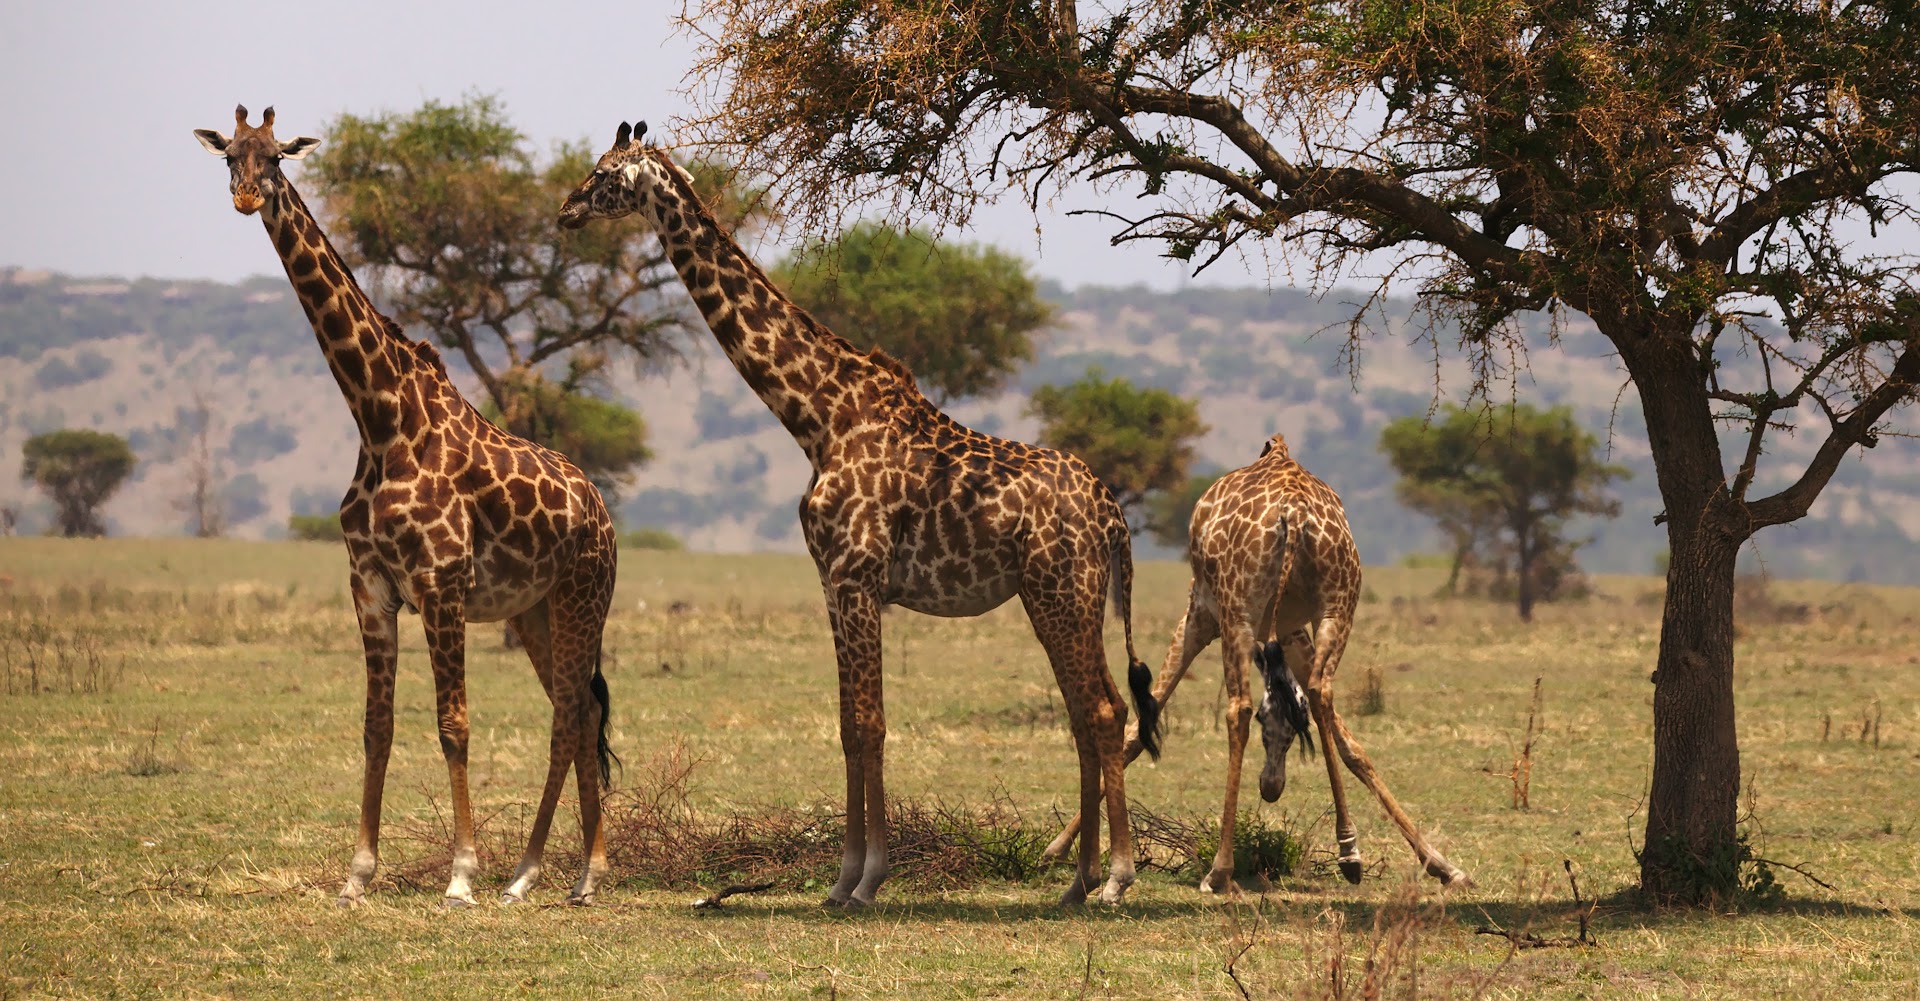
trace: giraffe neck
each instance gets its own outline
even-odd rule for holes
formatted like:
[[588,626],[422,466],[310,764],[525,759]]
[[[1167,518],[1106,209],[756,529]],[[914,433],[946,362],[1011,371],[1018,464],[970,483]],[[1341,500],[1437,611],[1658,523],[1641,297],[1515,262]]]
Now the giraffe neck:
[[783,294],[702,204],[685,172],[667,161],[671,187],[653,200],[656,227],[669,259],[728,359],[818,468],[835,427],[848,421],[837,409],[855,389],[874,380],[899,381],[905,371],[882,363],[831,332]]
[[398,433],[402,382],[418,365],[414,347],[372,304],[290,183],[283,182],[261,210],[261,218],[358,427],[365,447],[376,448]]

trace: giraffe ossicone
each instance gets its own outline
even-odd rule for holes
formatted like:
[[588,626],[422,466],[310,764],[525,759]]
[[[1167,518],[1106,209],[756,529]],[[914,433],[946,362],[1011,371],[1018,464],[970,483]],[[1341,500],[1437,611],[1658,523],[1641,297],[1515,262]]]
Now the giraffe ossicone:
[[[1349,637],[1362,588],[1360,557],[1337,493],[1294,461],[1281,434],[1270,436],[1256,462],[1223,475],[1197,501],[1189,526],[1189,559],[1192,570],[1188,610],[1175,630],[1154,695],[1164,705],[1197,656],[1217,638],[1221,641],[1227,693],[1227,771],[1218,850],[1200,888],[1219,893],[1233,889],[1233,838],[1249,717],[1260,721],[1265,757],[1258,782],[1264,800],[1278,801],[1286,784],[1286,752],[1297,735],[1311,748],[1308,717],[1319,730],[1335,808],[1339,868],[1350,882],[1359,882],[1363,869],[1339,767],[1342,761],[1374,794],[1391,820],[1398,826],[1427,873],[1449,887],[1470,885],[1467,875],[1434,850],[1392,794],[1333,707],[1333,681]],[[1246,682],[1250,665],[1262,672],[1265,691],[1257,714]],[[1081,823],[1075,816],[1047,850],[1049,857],[1062,855]],[[1141,742],[1131,734],[1124,760],[1131,762],[1141,751]]]
[[642,141],[647,128],[622,122],[611,147],[560,207],[559,223],[568,228],[636,215],[659,239],[729,361],[804,451],[814,472],[798,511],[801,528],[822,582],[839,670],[840,731],[847,778],[847,828],[841,872],[826,901],[833,906],[869,905],[888,871],[884,771],[885,721],[881,697],[881,606],[892,604],[939,616],[977,616],[1019,595],[1063,693],[1080,762],[1080,809],[1092,819],[1081,840],[1076,875],[1061,901],[1080,903],[1096,885],[1098,807],[1108,808],[1110,866],[1100,899],[1117,904],[1134,878],[1134,858],[1124,787],[1122,743],[1127,711],[1107,666],[1102,631],[1109,587],[1127,640],[1128,674],[1146,746],[1153,747],[1158,715],[1150,670],[1135,657],[1131,632],[1132,539],[1117,502],[1081,460],[1057,451],[993,437],[962,426],[928,402],[905,367],[880,352],[856,349],[787,299],[703,205],[690,175],[664,152]]
[[339,903],[358,903],[375,875],[385,776],[393,734],[398,610],[417,610],[426,632],[436,691],[437,729],[453,792],[453,862],[444,900],[451,906],[470,905],[477,864],[467,774],[469,728],[465,687],[466,623],[511,620],[554,707],[547,776],[529,843],[503,899],[523,900],[538,879],[545,841],[569,769],[576,772],[586,864],[568,899],[591,903],[607,866],[600,816],[600,789],[609,780],[608,693],[600,665],[602,633],[614,583],[616,552],[612,522],[597,489],[565,456],[506,433],[485,420],[458,392],[432,346],[410,340],[373,306],[281,170],[282,161],[302,158],[320,143],[315,139],[275,140],[271,107],[256,128],[240,106],[233,135],[196,129],[201,145],[227,161],[235,210],[260,216],[357,425],[360,441],[354,478],[339,512],[350,561],[350,584],[366,660],[365,756],[358,840]]

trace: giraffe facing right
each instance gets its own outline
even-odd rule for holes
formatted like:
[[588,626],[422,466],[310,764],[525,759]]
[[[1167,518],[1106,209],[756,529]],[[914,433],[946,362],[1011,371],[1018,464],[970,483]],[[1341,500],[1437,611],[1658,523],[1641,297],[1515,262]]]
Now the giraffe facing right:
[[[1429,873],[1448,886],[1471,883],[1466,874],[1433,849],[1397,802],[1333,707],[1333,679],[1351,631],[1361,589],[1361,562],[1338,494],[1292,459],[1283,436],[1275,433],[1254,463],[1221,476],[1197,502],[1190,524],[1189,556],[1192,569],[1189,608],[1174,635],[1153,697],[1163,706],[1198,654],[1220,637],[1228,696],[1228,768],[1218,850],[1200,889],[1225,893],[1233,888],[1233,837],[1244,750],[1253,709],[1246,683],[1249,663],[1261,670],[1266,689],[1258,713],[1266,755],[1260,778],[1261,796],[1271,803],[1285,790],[1285,756],[1296,734],[1307,741],[1307,711],[1320,731],[1335,809],[1340,869],[1349,882],[1359,882],[1363,869],[1336,755],[1375,794]],[[1080,825],[1077,815],[1046,852],[1050,857],[1062,854]],[[1125,756],[1129,763],[1141,752],[1141,743],[1130,734]],[[1261,644],[1260,637],[1285,637]]]

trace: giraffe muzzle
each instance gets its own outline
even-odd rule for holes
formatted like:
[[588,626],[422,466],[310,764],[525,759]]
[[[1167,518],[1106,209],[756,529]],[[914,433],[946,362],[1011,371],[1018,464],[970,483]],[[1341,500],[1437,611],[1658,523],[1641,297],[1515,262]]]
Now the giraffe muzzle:
[[259,211],[264,204],[264,199],[258,192],[242,192],[233,194],[233,203],[236,210],[244,215],[251,215]]

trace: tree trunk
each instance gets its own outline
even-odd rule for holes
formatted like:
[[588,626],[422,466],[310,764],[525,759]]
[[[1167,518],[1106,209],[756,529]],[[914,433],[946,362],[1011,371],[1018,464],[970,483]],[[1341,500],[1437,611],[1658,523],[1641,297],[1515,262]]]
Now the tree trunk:
[[1659,484],[1665,505],[1671,558],[1656,670],[1653,706],[1654,757],[1646,833],[1640,860],[1643,892],[1662,902],[1694,905],[1738,892],[1741,860],[1736,832],[1739,761],[1733,689],[1733,577],[1738,548],[1748,535],[1731,496],[1698,362],[1684,334],[1616,339],[1642,400]]
[[1530,623],[1534,604],[1533,577],[1533,565],[1535,554],[1531,526],[1525,523],[1516,526],[1517,544],[1517,568],[1516,593],[1519,616],[1523,622]]
[[1669,531],[1671,554],[1653,700],[1654,762],[1641,867],[1642,889],[1657,901],[1690,904],[1730,895],[1739,888],[1739,862],[1736,823],[1740,771],[1733,690],[1733,577],[1739,542],[1718,531],[1684,531],[1676,520]]

